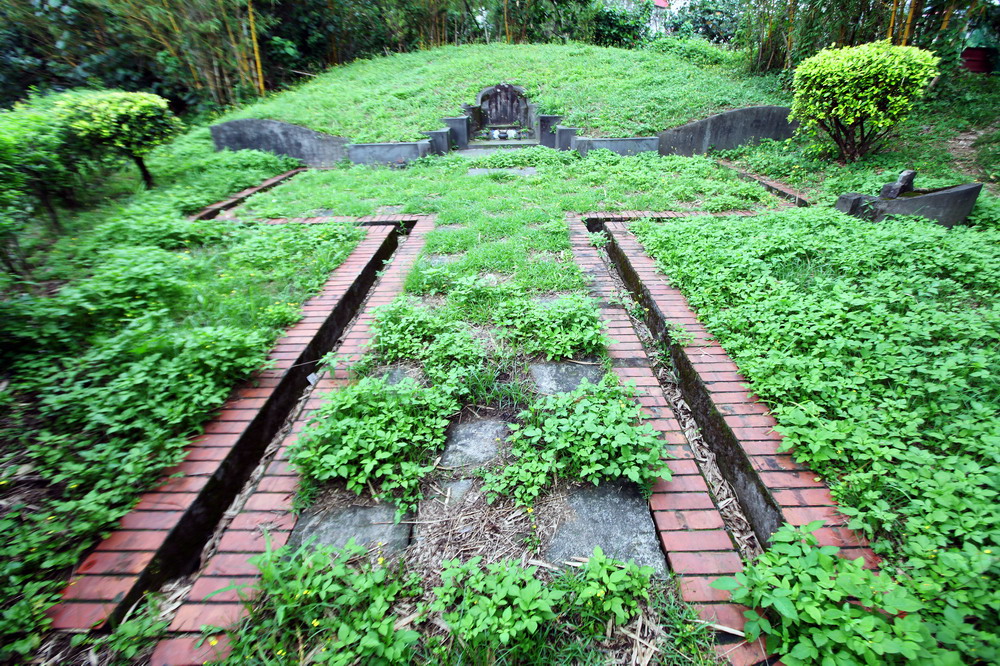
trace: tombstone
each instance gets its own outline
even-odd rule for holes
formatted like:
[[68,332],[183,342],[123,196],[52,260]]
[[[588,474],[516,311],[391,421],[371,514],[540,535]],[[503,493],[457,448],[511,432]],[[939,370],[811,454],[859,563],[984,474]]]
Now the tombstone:
[[480,108],[482,113],[482,121],[485,127],[502,126],[514,126],[525,127],[529,126],[528,111],[528,102],[522,88],[506,83],[502,83],[482,90],[477,97],[477,104]]
[[982,183],[976,183],[926,190],[913,189],[916,171],[907,170],[902,172],[896,182],[883,186],[879,197],[857,193],[848,193],[840,196],[835,205],[839,211],[864,219],[880,222],[890,215],[913,215],[923,217],[949,228],[955,225],[964,223],[974,207],[982,187]]

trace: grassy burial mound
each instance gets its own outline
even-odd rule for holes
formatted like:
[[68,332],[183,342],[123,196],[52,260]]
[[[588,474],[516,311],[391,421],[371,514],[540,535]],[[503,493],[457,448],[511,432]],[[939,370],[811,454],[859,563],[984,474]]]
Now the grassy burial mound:
[[440,128],[442,117],[460,115],[462,103],[474,103],[478,91],[502,81],[525,87],[529,101],[540,104],[539,112],[563,115],[563,124],[582,128],[585,135],[616,137],[649,135],[720,111],[741,107],[782,102],[782,97],[766,79],[742,79],[722,69],[706,69],[670,54],[579,45],[517,45],[496,44],[449,47],[357,62],[328,71],[300,87],[226,115],[223,119],[262,118],[293,123],[360,142],[424,140],[421,131]]

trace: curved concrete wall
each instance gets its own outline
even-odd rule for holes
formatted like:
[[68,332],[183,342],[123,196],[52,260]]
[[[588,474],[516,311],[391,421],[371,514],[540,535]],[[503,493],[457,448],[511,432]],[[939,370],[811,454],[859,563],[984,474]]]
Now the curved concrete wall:
[[347,157],[347,138],[328,135],[296,125],[273,120],[257,119],[243,119],[230,121],[211,126],[210,129],[216,150],[231,149],[229,150],[255,149],[298,158],[306,165],[316,167],[333,166]]
[[758,106],[738,109],[708,117],[659,134],[659,154],[664,155],[681,155],[688,156],[705,153],[712,149],[726,150],[750,143],[755,143],[765,138],[783,140],[792,136],[799,123],[788,121],[789,108],[778,106]]

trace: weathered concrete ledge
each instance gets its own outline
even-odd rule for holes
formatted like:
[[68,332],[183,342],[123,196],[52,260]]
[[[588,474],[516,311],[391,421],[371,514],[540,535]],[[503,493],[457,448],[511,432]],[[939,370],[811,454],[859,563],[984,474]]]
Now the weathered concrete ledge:
[[437,155],[445,155],[450,151],[451,145],[451,131],[448,127],[441,129],[422,132],[427,135],[431,143],[430,154]]
[[788,121],[790,108],[779,106],[758,106],[738,109],[722,113],[659,133],[659,151],[661,155],[678,155],[689,156],[708,153],[711,149],[726,150],[767,139],[784,140],[792,137],[799,123]]
[[347,157],[346,147],[350,139],[321,133],[298,125],[267,119],[240,119],[213,125],[210,130],[216,150],[233,150],[254,149],[297,158],[310,167],[329,167],[337,164]]
[[472,119],[468,116],[447,117],[441,119],[450,130],[450,143],[457,149],[462,150],[468,148],[469,143],[472,132]]
[[555,149],[564,151],[573,149],[573,140],[580,128],[573,128],[560,125],[555,125]]
[[624,156],[630,156],[645,152],[657,152],[659,148],[659,138],[655,136],[651,137],[617,138],[594,138],[574,136],[571,143],[572,147],[585,157],[590,150],[605,149]]
[[964,223],[974,207],[982,187],[982,183],[975,183],[925,191],[915,190],[901,195],[897,198],[887,198],[855,193],[841,195],[836,203],[837,209],[848,214],[875,222],[880,222],[891,215],[910,215],[923,217],[948,228]]
[[550,148],[556,148],[556,137],[555,128],[562,121],[562,116],[541,114],[537,116],[537,137],[541,145]]
[[432,143],[430,139],[412,142],[348,144],[348,155],[351,162],[357,164],[380,164],[401,165],[431,154]]

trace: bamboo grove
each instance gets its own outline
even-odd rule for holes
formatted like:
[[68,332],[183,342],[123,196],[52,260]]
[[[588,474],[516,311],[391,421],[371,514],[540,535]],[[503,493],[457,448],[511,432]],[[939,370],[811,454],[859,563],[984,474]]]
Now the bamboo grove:
[[758,71],[790,68],[828,45],[853,46],[880,40],[887,40],[896,45],[911,45],[929,49],[948,59],[957,59],[959,41],[973,23],[984,18],[992,8],[989,0],[842,0],[836,3],[825,0],[749,0],[744,16],[739,41],[752,51],[752,68]]

